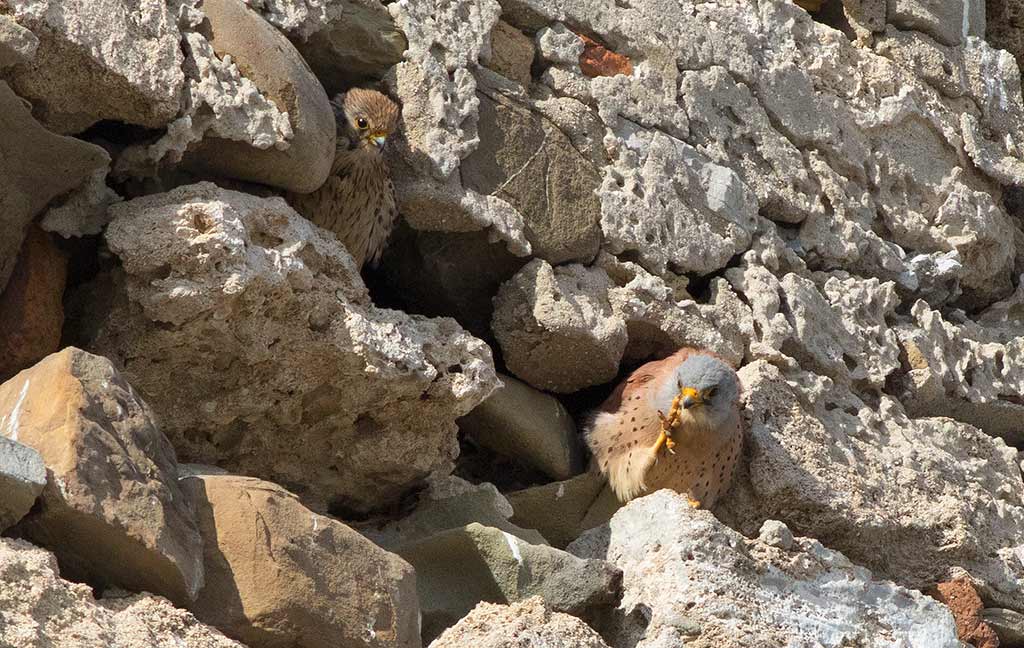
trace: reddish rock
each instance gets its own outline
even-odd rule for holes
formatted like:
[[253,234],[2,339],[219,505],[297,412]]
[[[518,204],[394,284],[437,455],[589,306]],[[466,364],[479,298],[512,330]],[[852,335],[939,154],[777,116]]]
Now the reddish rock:
[[584,50],[580,56],[579,61],[582,72],[591,78],[601,76],[613,76],[619,74],[631,75],[633,71],[630,59],[623,55],[613,52],[590,38],[582,34],[578,34],[584,43]]
[[33,225],[28,232],[8,284],[0,296],[0,381],[30,366],[58,349],[63,323],[62,299],[66,278],[67,264],[66,259],[53,243],[49,235]]
[[937,584],[929,594],[934,598],[948,606],[954,616],[959,640],[977,648],[999,648],[1000,642],[995,632],[982,618],[983,603],[968,578],[958,578],[951,581]]

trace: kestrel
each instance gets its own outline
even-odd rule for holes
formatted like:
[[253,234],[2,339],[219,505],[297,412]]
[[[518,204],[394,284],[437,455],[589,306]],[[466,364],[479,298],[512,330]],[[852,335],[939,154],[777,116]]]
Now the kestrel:
[[333,166],[327,181],[316,191],[310,194],[288,194],[287,199],[294,209],[319,226],[334,232],[354,258],[359,268],[368,262],[373,266],[378,262],[397,219],[398,212],[394,189],[383,153],[387,139],[398,127],[399,107],[385,95],[373,90],[355,88],[331,101],[338,121],[339,133]]
[[625,502],[647,492],[668,488],[687,495],[692,506],[711,507],[728,488],[742,449],[742,427],[738,401],[740,388],[738,376],[731,366],[710,352],[684,348],[664,360],[649,362],[632,373],[606,400],[595,414],[586,432],[586,439],[601,472],[620,501]]

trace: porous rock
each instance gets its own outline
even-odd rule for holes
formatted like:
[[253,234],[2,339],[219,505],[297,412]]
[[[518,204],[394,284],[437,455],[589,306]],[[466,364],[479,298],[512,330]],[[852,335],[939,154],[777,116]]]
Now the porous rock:
[[52,355],[0,385],[0,434],[36,449],[45,461],[49,479],[41,495],[41,503],[10,532],[52,550],[60,560],[62,571],[71,578],[88,582],[101,590],[111,585],[163,595],[182,606],[193,599],[203,583],[200,539],[193,512],[178,486],[174,449],[156,427],[150,409],[108,360],[71,347]]
[[202,9],[209,22],[209,42],[217,56],[222,60],[229,56],[242,74],[287,117],[291,133],[286,146],[254,146],[248,142],[209,136],[203,138],[186,156],[185,163],[194,168],[233,178],[262,183],[300,193],[309,193],[319,188],[326,179],[334,159],[336,132],[335,118],[325,91],[294,46],[241,0],[203,0]]
[[684,645],[704,648],[753,646],[818,645],[834,647],[856,645],[878,647],[902,644],[947,648],[959,647],[953,618],[945,607],[918,592],[875,578],[870,572],[811,538],[787,538],[779,524],[767,524],[762,536],[749,539],[722,524],[710,512],[691,508],[683,495],[663,490],[628,503],[605,526],[589,531],[567,548],[578,556],[608,560],[623,570],[624,591],[619,622],[610,625],[613,644],[653,648]]
[[596,632],[576,617],[552,611],[541,597],[535,596],[506,606],[492,603],[480,603],[465,617],[430,644],[430,648],[462,648],[470,645],[476,648],[506,648],[511,638],[515,638],[517,648],[608,648]]
[[[0,436],[0,532],[4,531],[24,517],[32,507],[47,481],[46,468],[41,456],[32,448],[4,436]],[[10,415],[0,416],[0,428],[6,427]]]
[[461,528],[448,530],[395,548],[395,552],[410,562],[416,570],[416,580],[423,617],[423,637],[429,641],[464,616],[480,601],[510,603],[539,594],[554,610],[581,616],[598,615],[617,605],[620,584],[618,571],[600,560],[582,560],[563,551],[546,546],[530,544],[507,532],[474,523]]
[[18,94],[33,101],[34,115],[50,129],[62,133],[77,133],[104,119],[155,128],[162,127],[178,114],[184,78],[178,12],[181,1],[145,0],[130,2],[123,0],[12,0],[6,3],[8,10],[18,24],[32,32],[39,41],[32,61],[13,70],[11,82]]
[[495,299],[495,309],[492,327],[510,371],[521,379],[539,389],[557,392],[569,392],[608,381],[616,375],[628,338],[625,321],[614,313],[608,299],[609,279],[604,271],[575,264],[554,268],[544,261],[537,259],[528,264],[500,289]]
[[987,624],[983,616],[983,603],[967,577],[961,577],[951,581],[937,584],[930,594],[949,608],[956,622],[958,638],[976,648],[1000,648],[1000,640],[994,629]]
[[29,223],[54,199],[78,187],[93,173],[109,165],[109,157],[101,148],[73,138],[60,136],[48,131],[33,118],[27,105],[14,93],[6,82],[0,81],[0,290],[5,286],[12,272]]
[[192,609],[198,618],[254,648],[293,646],[304,648],[359,646],[370,648],[420,648],[416,577],[411,567],[398,557],[383,550],[341,522],[306,510],[295,496],[277,485],[253,478],[223,474],[192,474],[183,477],[182,486],[195,505],[204,543],[205,585]]
[[29,230],[10,279],[0,295],[0,357],[0,381],[28,367],[58,349],[64,319],[62,301],[66,281],[67,263],[65,256],[56,248],[49,235],[33,226]]
[[575,424],[569,413],[557,399],[508,376],[499,375],[503,384],[482,403],[458,421],[459,429],[480,445],[542,472],[553,479],[568,479],[582,470],[583,455]]
[[448,469],[457,450],[455,419],[471,410],[498,385],[489,349],[449,319],[429,319],[374,307],[351,258],[334,237],[301,218],[280,198],[262,199],[201,183],[115,205],[105,239],[123,264],[124,275],[110,312],[92,313],[93,346],[119,362],[160,416],[162,428],[184,458],[270,479],[287,486],[320,511],[331,503],[345,509],[366,510],[395,501],[433,472]]
[[0,626],[0,644],[22,648],[209,648],[246,648],[241,644],[230,640],[214,629],[202,624],[191,614],[170,604],[166,599],[148,594],[95,599],[89,586],[64,580],[60,577],[57,561],[53,555],[22,540],[0,538],[0,613],[5,621]]
[[747,465],[717,512],[743,533],[754,533],[766,518],[779,519],[801,534],[813,536],[881,576],[907,587],[922,588],[954,577],[960,568],[970,573],[986,600],[1010,607],[1021,604],[1024,570],[1016,556],[1024,515],[1024,485],[1014,449],[973,427],[948,418],[931,417],[909,418],[898,401],[887,394],[860,396],[825,377],[797,370],[786,370],[758,359],[738,372],[746,393]]

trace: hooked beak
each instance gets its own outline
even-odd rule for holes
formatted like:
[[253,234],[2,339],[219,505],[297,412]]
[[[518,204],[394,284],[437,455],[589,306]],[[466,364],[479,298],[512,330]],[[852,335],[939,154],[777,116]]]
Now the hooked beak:
[[383,150],[386,143],[387,136],[385,133],[377,132],[370,135],[368,139],[379,150]]
[[695,406],[703,404],[703,401],[699,392],[691,387],[685,387],[680,390],[680,396],[682,397],[680,403],[683,409],[690,409]]

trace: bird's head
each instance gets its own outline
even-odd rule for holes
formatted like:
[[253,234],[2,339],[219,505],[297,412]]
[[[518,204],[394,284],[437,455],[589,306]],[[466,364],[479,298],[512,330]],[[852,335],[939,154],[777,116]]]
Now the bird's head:
[[657,397],[659,409],[668,415],[674,398],[679,397],[680,416],[684,426],[693,424],[704,427],[716,428],[725,423],[734,410],[739,397],[740,387],[736,372],[725,362],[712,356],[701,354],[693,354],[676,367],[660,388]]
[[396,131],[399,117],[399,109],[396,103],[383,94],[374,90],[359,88],[353,88],[333,102],[336,115],[343,122],[339,124],[347,135],[352,146],[361,149],[378,153],[383,149],[388,137]]

